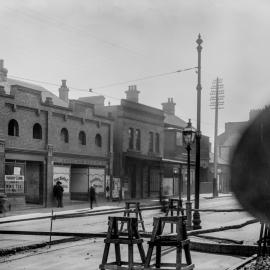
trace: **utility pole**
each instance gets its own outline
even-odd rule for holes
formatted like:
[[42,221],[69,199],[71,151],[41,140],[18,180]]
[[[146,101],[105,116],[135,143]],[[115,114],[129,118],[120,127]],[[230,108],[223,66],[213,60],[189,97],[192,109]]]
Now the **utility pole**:
[[201,222],[199,210],[200,185],[200,151],[201,129],[201,92],[202,88],[201,83],[201,54],[202,48],[201,44],[203,43],[203,39],[202,41],[201,36],[199,33],[197,41],[196,39],[197,47],[198,58],[197,83],[196,89],[197,91],[197,122],[196,143],[196,152],[195,173],[195,209],[193,215],[193,228],[194,230],[198,229],[202,229],[200,224]]
[[224,101],[224,91],[222,81],[223,80],[217,77],[213,82],[213,84],[211,88],[210,99],[210,107],[215,110],[215,116],[214,145],[214,168],[213,189],[213,197],[218,197],[218,185],[217,176],[218,178],[217,171],[217,144],[218,124],[218,111],[219,109],[223,109]]

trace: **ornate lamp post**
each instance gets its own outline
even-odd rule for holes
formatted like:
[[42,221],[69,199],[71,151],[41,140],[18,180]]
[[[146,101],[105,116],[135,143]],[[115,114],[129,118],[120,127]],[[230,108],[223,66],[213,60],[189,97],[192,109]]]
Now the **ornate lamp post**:
[[201,38],[200,33],[196,42],[198,44],[197,49],[198,53],[198,57],[197,88],[196,86],[197,92],[197,123],[196,144],[196,153],[195,174],[195,209],[196,209],[193,214],[193,229],[199,229],[201,228],[200,224],[201,222],[200,218],[200,214],[198,210],[199,208],[200,183],[200,150],[201,128],[201,89],[202,91],[201,82],[201,53],[202,47],[201,45],[203,41]]
[[187,225],[187,229],[189,230],[192,228],[191,223],[191,212],[192,204],[190,200],[190,158],[191,144],[194,143],[195,136],[196,132],[194,128],[192,126],[190,119],[187,125],[188,126],[184,128],[183,132],[183,136],[184,142],[186,146],[188,160],[187,158],[187,198],[186,205]]

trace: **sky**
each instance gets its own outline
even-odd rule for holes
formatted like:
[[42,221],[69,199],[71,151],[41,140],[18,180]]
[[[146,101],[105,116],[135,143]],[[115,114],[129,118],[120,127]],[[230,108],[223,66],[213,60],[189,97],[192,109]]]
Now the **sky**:
[[[269,48],[270,38],[270,2],[266,0],[140,0],[35,0],[0,0],[0,24],[1,30],[0,59],[4,59],[9,77],[27,81],[32,80],[58,95],[58,90],[62,79],[66,79],[70,90],[70,98],[75,99],[79,97],[101,94],[106,97],[105,104],[119,104],[121,98],[125,98],[125,93],[129,85],[136,85],[140,92],[139,103],[162,109],[161,104],[172,97],[176,105],[176,115],[186,121],[190,118],[195,128],[197,115],[197,75],[194,69],[176,74],[175,71],[197,66],[198,57],[196,40],[200,32],[203,41],[202,58],[201,129],[203,134],[209,136],[212,143],[214,135],[214,111],[210,107],[210,94],[212,83],[217,77],[222,78],[225,92],[224,109],[219,111],[219,134],[224,131],[225,122],[246,121],[249,117],[249,110],[262,108],[270,102],[269,75],[270,52]],[[146,77],[153,78],[141,80]],[[94,93],[89,92],[90,87]]]

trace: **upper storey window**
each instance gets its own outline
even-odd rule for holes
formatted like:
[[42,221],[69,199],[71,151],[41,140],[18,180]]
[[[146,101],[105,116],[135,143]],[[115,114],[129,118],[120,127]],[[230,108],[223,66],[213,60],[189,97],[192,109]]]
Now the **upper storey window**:
[[64,141],[62,142],[68,143],[69,142],[69,138],[68,131],[66,128],[62,128],[60,136],[61,136],[61,141]]
[[86,136],[84,131],[80,131],[79,136],[79,143],[82,145],[86,145]]
[[149,152],[153,152],[154,150],[154,133],[153,132],[149,132]]
[[42,139],[42,128],[40,124],[39,123],[35,123],[37,124],[34,124],[33,129],[33,138],[36,139]]
[[133,128],[129,128],[128,133],[128,144],[129,142],[128,147],[129,149],[133,149],[134,147],[134,142],[133,144],[134,140],[134,130]]
[[156,136],[155,141],[155,152],[158,153],[160,152],[160,137],[159,133],[156,133],[155,138]]
[[98,147],[102,147],[102,138],[100,134],[96,134],[95,139],[95,143]]
[[135,141],[136,145],[134,146],[136,146],[136,150],[139,151],[140,151],[141,147],[141,133],[139,129],[136,129],[135,134]]
[[19,127],[18,122],[14,119],[13,119],[9,121],[8,128],[8,135],[11,136],[19,136]]
[[183,144],[183,139],[182,132],[177,131],[176,134],[176,145],[178,146],[182,146]]

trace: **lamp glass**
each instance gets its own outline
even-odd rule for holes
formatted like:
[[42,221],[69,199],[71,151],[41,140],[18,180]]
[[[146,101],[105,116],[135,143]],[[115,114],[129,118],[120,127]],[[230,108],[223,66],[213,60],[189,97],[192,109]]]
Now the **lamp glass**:
[[196,131],[195,130],[192,126],[190,119],[189,120],[189,121],[187,125],[184,129],[183,131],[183,135],[184,143],[187,145],[192,144],[194,142],[195,138]]

